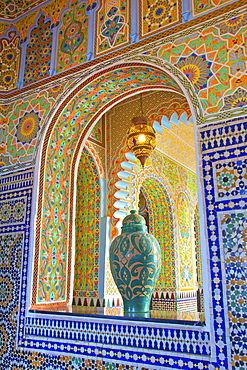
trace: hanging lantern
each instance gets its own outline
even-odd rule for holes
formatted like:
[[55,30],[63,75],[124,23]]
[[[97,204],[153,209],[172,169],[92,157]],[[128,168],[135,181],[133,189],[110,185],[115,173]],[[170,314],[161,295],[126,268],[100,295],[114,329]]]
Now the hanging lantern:
[[133,124],[130,128],[127,133],[128,134],[127,139],[127,144],[130,150],[140,161],[143,167],[147,158],[149,157],[151,153],[154,149],[156,145],[156,138],[155,131],[152,126],[148,122],[147,117],[142,116],[138,116],[131,119]]

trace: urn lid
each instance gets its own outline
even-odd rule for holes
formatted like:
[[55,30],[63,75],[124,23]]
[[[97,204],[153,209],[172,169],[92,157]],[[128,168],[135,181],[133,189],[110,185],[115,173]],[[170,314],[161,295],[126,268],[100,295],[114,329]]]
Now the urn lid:
[[122,228],[122,232],[134,231],[132,230],[134,229],[139,230],[145,232],[146,232],[147,228],[146,229],[146,224],[145,220],[141,215],[137,214],[137,211],[135,210],[131,210],[130,213],[130,215],[127,215],[123,220]]

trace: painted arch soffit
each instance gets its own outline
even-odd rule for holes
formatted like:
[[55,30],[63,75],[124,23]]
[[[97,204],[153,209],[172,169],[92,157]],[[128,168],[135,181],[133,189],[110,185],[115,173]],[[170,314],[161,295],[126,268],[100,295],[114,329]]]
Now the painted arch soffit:
[[[32,304],[52,302],[65,302],[69,301],[71,266],[69,262],[72,249],[72,226],[69,220],[73,218],[73,210],[68,206],[73,203],[74,195],[73,191],[74,187],[73,181],[76,161],[81,146],[87,137],[89,130],[100,116],[117,102],[135,91],[150,89],[168,89],[182,94],[186,89],[178,78],[179,74],[176,69],[176,80],[167,73],[165,63],[158,66],[148,64],[132,62],[114,66],[108,69],[99,72],[76,87],[67,97],[58,109],[51,121],[45,135],[41,157],[41,165],[38,204],[38,209],[35,257],[35,270],[37,274],[37,279],[34,283]],[[52,263],[52,257],[54,253],[56,247],[56,253],[59,257],[55,267]],[[55,282],[46,276],[60,275]],[[186,79],[184,84],[190,88],[189,83]],[[68,178],[72,178],[69,184]],[[189,95],[194,93],[189,91]],[[40,259],[42,255],[42,264]]]

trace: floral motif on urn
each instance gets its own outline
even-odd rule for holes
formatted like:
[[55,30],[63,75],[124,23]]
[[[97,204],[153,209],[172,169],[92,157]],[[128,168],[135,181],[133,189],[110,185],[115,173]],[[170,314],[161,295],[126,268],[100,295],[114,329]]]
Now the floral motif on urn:
[[120,235],[115,238],[112,243],[110,249],[110,263],[112,275],[123,300],[125,313],[138,313],[149,312],[151,298],[159,275],[161,263],[161,256],[159,243],[154,236],[148,233],[144,218],[136,213],[133,209],[130,215],[126,216],[123,221],[122,231]]

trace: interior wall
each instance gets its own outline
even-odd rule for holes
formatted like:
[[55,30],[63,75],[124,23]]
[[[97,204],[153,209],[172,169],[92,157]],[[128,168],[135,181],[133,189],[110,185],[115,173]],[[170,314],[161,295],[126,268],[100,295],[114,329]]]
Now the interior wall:
[[[84,322],[77,323],[50,315],[42,318],[28,314],[30,282],[31,276],[38,277],[38,268],[33,269],[29,259],[33,251],[34,237],[35,200],[38,180],[34,165],[48,123],[69,90],[79,84],[77,72],[83,75],[87,68],[100,63],[106,68],[105,58],[90,64],[93,47],[88,47],[87,62],[81,67],[80,61],[75,61],[77,69],[70,70],[63,75],[47,77],[22,89],[26,50],[30,29],[36,26],[39,10],[28,8],[32,11],[23,18],[18,19],[31,4],[27,1],[10,11],[6,5],[1,11],[1,16],[8,17],[17,33],[8,34],[10,23],[3,21],[1,25],[1,59],[3,71],[1,78],[1,93],[0,150],[1,178],[0,183],[0,239],[0,281],[1,285],[0,326],[1,330],[0,363],[3,369],[86,369],[128,369],[175,368],[242,369],[246,368],[246,349],[245,276],[246,259],[244,241],[246,197],[245,171],[246,123],[245,117],[246,97],[246,48],[245,44],[246,22],[246,5],[244,1],[218,3],[208,0],[205,7],[200,7],[196,0],[183,6],[183,23],[174,28],[164,24],[164,33],[158,34],[160,23],[155,25],[157,33],[136,45],[144,58],[149,57],[160,63],[167,60],[185,75],[184,84],[191,83],[195,88],[204,112],[204,117],[196,123],[210,126],[199,128],[199,164],[202,170],[200,181],[203,198],[201,204],[205,210],[205,222],[203,230],[207,237],[202,246],[204,273],[208,282],[205,295],[210,316],[210,325],[201,330],[189,327],[177,328],[150,328],[147,323],[142,326],[119,323],[114,325]],[[58,37],[60,14],[68,7],[67,0],[45,4],[41,2],[43,14],[52,21],[54,39]],[[112,58],[129,58],[138,53],[132,43],[129,48],[113,51]],[[56,62],[56,41],[53,46],[50,74],[54,74]],[[62,120],[69,122],[76,118],[68,109]],[[97,6],[99,2],[87,1],[88,13]],[[46,265],[46,250],[41,246],[43,257],[39,262]],[[102,333],[109,341],[110,349],[101,337]],[[88,97],[99,86],[93,86],[93,90],[85,93]],[[60,134],[59,129],[53,142],[56,143]],[[109,88],[109,101],[111,96],[112,79]],[[105,55],[108,63],[111,56]],[[49,230],[43,231],[49,236]],[[153,22],[149,15],[148,22]],[[6,51],[11,51],[8,58]],[[77,324],[80,330],[75,330]]]

